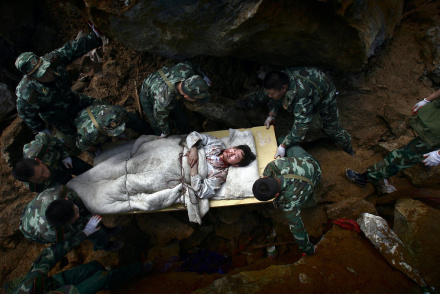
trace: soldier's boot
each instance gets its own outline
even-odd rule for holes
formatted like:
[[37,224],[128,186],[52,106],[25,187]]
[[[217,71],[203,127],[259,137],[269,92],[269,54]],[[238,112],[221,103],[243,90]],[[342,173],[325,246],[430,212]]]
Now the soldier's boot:
[[359,173],[347,168],[345,170],[345,174],[348,179],[352,182],[360,186],[361,187],[365,186],[368,182],[368,179],[366,173]]
[[355,154],[353,149],[351,145],[347,147],[344,147],[343,150],[347,153],[352,156],[354,156],[354,154]]

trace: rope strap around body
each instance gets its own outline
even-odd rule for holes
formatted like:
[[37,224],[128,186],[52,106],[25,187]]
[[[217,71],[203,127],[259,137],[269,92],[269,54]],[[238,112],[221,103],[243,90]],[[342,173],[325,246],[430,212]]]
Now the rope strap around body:
[[108,136],[101,128],[97,122],[95,118],[91,112],[89,107],[87,107],[87,112],[89,116],[92,121],[94,126],[97,128],[100,133],[106,136]]
[[[167,185],[170,182],[176,181],[181,183],[183,188],[182,190],[181,197],[181,201],[184,206],[185,204],[185,194],[186,190],[185,189],[191,190],[195,192],[197,192],[187,183],[186,182],[184,177],[183,158],[185,156],[187,156],[182,153],[180,153],[179,156],[179,161],[181,169],[181,174],[179,178],[177,179],[171,179],[167,181]],[[198,204],[198,199],[196,203],[193,203],[190,198],[191,203],[194,205]]]

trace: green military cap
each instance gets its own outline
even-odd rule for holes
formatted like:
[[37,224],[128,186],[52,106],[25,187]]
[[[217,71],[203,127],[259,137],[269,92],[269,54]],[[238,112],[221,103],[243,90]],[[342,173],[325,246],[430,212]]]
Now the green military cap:
[[35,53],[31,52],[22,53],[16,60],[15,63],[16,68],[24,74],[30,76],[34,77],[39,78],[43,76],[50,65],[50,62],[42,58],[37,56]]
[[210,95],[208,91],[209,86],[206,82],[201,76],[197,75],[194,75],[183,81],[182,85],[182,89],[185,94],[194,99],[197,99],[197,102],[201,103],[205,103],[209,102],[210,98]]
[[[103,132],[109,136],[117,136],[123,133],[125,130],[126,115],[124,111],[120,107],[116,106],[108,105],[93,105],[89,107],[89,108],[99,127],[98,131]],[[86,127],[86,129],[93,129],[92,125],[96,127],[91,118],[87,123],[89,126]]]

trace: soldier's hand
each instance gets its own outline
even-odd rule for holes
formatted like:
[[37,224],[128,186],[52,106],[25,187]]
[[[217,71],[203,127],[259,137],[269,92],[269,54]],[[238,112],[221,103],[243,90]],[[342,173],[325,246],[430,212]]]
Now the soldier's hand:
[[161,135],[156,138],[159,139],[165,138],[169,136],[169,134],[166,134],[162,133]]
[[275,160],[278,156],[280,157],[284,157],[285,155],[285,147],[281,144],[280,144],[274,157]]
[[417,113],[419,109],[428,103],[429,103],[431,102],[425,99],[427,98],[424,98],[424,99],[420,101],[413,106],[412,113],[415,114]]
[[440,156],[439,152],[440,150],[436,150],[423,155],[425,158],[423,161],[423,163],[427,166],[437,166],[440,162]]
[[71,157],[67,157],[63,159],[62,162],[64,166],[68,169],[73,168],[72,160]]
[[91,218],[88,222],[83,230],[83,232],[87,235],[85,236],[89,236],[100,229],[101,228],[97,225],[101,222],[102,218],[102,217],[98,215],[95,215],[91,217]]
[[265,127],[266,125],[266,129],[269,129],[271,124],[272,126],[275,122],[275,117],[271,115],[270,116],[269,115],[264,123]]

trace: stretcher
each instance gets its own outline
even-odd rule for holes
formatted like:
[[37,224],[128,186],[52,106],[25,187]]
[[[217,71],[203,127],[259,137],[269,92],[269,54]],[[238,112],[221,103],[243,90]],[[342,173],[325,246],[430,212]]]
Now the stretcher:
[[[258,170],[259,174],[261,177],[267,164],[273,160],[273,157],[277,150],[277,143],[273,126],[268,129],[264,126],[263,126],[246,129],[237,129],[241,131],[248,130],[252,132],[254,138],[256,150]],[[251,204],[260,203],[262,202],[253,197],[250,197],[242,199],[224,199],[220,200],[210,199],[210,208]],[[227,137],[229,134],[229,130],[223,130],[221,131],[205,132],[217,138]],[[178,203],[158,211],[169,211],[184,210],[186,209],[183,204]],[[149,211],[136,211],[133,213],[144,213]]]

